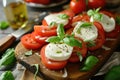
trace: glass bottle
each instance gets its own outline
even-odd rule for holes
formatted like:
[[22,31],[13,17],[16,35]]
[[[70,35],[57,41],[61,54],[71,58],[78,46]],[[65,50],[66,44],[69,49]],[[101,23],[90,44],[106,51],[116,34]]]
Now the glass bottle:
[[23,25],[28,19],[27,8],[25,2],[22,0],[3,0],[3,6],[6,17],[10,25],[13,29],[17,29],[21,27],[21,25]]

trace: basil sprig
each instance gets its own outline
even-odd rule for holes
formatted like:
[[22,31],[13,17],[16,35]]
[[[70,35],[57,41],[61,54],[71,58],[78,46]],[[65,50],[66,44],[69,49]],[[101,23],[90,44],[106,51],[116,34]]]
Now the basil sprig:
[[39,64],[33,64],[32,67],[33,65],[36,69],[34,76],[34,80],[37,80],[37,74],[39,70]]
[[116,20],[115,18],[117,24],[120,25],[120,16],[116,16]]
[[11,71],[5,71],[5,72],[1,74],[0,79],[1,80],[15,80],[15,79]]
[[25,56],[31,56],[32,54],[32,50],[25,52]]
[[59,14],[58,17],[62,19],[68,19],[70,17],[66,14]]
[[5,51],[7,52],[5,52],[0,60],[0,67],[3,66],[8,66],[14,63],[15,62],[16,62],[15,54],[14,53],[14,49],[12,48],[10,48]]
[[80,33],[82,27],[87,28],[92,26],[92,23],[88,22],[86,22],[79,26],[78,30],[77,28],[77,33]]
[[88,10],[87,14],[92,17],[93,17],[94,20],[98,20],[101,21],[103,17],[103,15],[99,13],[100,8],[95,9],[97,10],[91,10],[93,9]]
[[94,67],[98,62],[100,60],[96,57],[91,55],[92,56],[88,56],[85,61],[84,64],[84,65],[81,69],[81,71],[87,71]]
[[82,42],[79,41],[75,39],[73,35],[65,35],[64,26],[63,24],[59,24],[57,28],[57,36],[53,36],[48,38],[46,41],[46,42],[57,43],[65,43],[71,46],[75,46],[82,47]]

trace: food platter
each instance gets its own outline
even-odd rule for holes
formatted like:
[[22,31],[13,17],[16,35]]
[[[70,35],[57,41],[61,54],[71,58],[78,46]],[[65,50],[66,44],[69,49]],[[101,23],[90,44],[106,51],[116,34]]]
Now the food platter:
[[[28,56],[25,56],[25,53],[29,51],[30,49],[25,48],[25,46],[26,45],[22,44],[22,41],[16,46],[15,53],[17,59],[19,63],[20,63],[24,66],[30,71],[33,73],[35,73],[36,69],[33,66],[33,64],[38,64],[39,66],[39,71],[37,75],[41,78],[46,80],[50,79],[55,80],[55,79],[62,80],[85,80],[89,79],[98,72],[111,56],[115,50],[119,45],[120,37],[120,35],[119,35],[114,38],[105,38],[105,41],[103,45],[102,43],[102,47],[100,47],[93,51],[88,51],[87,53],[88,55],[86,56],[92,55],[98,58],[98,63],[93,66],[90,70],[86,71],[82,71],[80,70],[82,66],[83,66],[85,61],[73,63],[69,62],[67,64],[64,68],[56,70],[47,68],[42,61],[43,58],[42,57],[43,55],[42,54],[40,55],[41,48],[38,49],[38,48],[34,50],[32,50],[32,55]],[[34,27],[34,31],[39,29],[35,29]],[[102,30],[100,31],[104,33]]]
[[[28,51],[28,49],[26,49],[20,42],[17,46],[15,51],[16,51],[15,53],[16,57],[20,63],[24,66],[29,70],[34,73],[35,70],[36,69],[31,66],[33,64],[39,64],[40,66],[40,71],[41,71],[42,71],[45,76],[46,74],[47,79],[48,77],[51,78],[56,79],[56,78],[61,80],[62,78],[62,80],[66,79],[73,80],[75,79],[86,80],[88,79],[97,73],[109,58],[112,54],[118,45],[120,40],[120,37],[117,37],[117,39],[107,39],[107,40],[104,45],[104,48],[101,48],[93,52],[91,52],[93,56],[94,55],[99,58],[100,62],[99,60],[99,64],[98,62],[97,65],[93,67],[90,71],[82,72],[80,70],[80,66],[82,66],[82,62],[81,64],[77,63],[69,63],[66,67],[67,72],[67,76],[63,77],[62,76],[66,74],[61,73],[61,76],[59,72],[60,71],[49,70],[51,69],[44,69],[46,68],[42,66],[44,65],[42,64],[39,56],[38,55],[40,50],[36,50],[33,55],[29,57],[25,57],[24,53]],[[41,76],[40,74],[41,72],[39,72],[38,76],[42,77]],[[61,71],[63,71],[62,69]]]
[[27,6],[35,8],[49,8],[59,6],[68,2],[68,0],[62,0],[61,2],[57,3],[51,3],[47,5],[34,3],[30,2],[26,2]]

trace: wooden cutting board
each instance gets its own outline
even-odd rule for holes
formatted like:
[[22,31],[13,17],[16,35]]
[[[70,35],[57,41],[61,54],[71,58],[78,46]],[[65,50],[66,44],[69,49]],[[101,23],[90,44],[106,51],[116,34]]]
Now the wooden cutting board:
[[119,45],[120,41],[120,34],[117,38],[113,39],[106,39],[106,41],[102,48],[99,49],[95,51],[89,53],[92,53],[90,54],[96,56],[99,60],[99,61],[90,71],[82,72],[80,70],[81,65],[82,67],[82,63],[68,63],[66,67],[64,69],[60,70],[51,70],[46,68],[41,62],[41,60],[39,54],[40,50],[37,50],[33,51],[33,55],[32,55],[28,57],[27,57],[23,54],[28,51],[30,51],[24,47],[21,43],[22,42],[18,43],[18,44],[15,49],[15,54],[18,61],[20,63],[24,66],[30,71],[33,73],[35,73],[36,69],[36,68],[31,65],[35,64],[39,64],[40,65],[38,74],[37,75],[43,79],[46,80],[52,80],[50,79],[55,80],[87,80],[97,73],[107,61],[111,56],[115,50],[120,44]]
[[[63,80],[65,79],[72,80],[76,79],[75,80],[79,79],[80,80],[86,80],[88,79],[95,74],[96,74],[109,58],[117,47],[118,46],[119,46],[120,37],[115,38],[117,39],[107,39],[104,45],[104,47],[97,50],[93,52],[91,52],[91,55],[96,55],[94,56],[98,57],[99,61],[91,70],[86,72],[81,72],[80,69],[81,65],[82,67],[82,63],[68,63],[68,64],[65,69],[58,71],[46,69],[44,65],[41,62],[40,56],[38,55],[40,50],[38,50],[34,51],[34,54],[28,57],[27,57],[23,54],[27,51],[29,50],[27,49],[26,49],[20,42],[17,46],[15,50],[15,54],[17,59],[18,59],[18,63],[19,62],[29,70],[34,73],[35,73],[35,68],[31,66],[34,64],[39,64],[40,66],[40,70],[38,74],[38,76],[42,77],[41,76],[40,72],[41,74],[42,72],[43,78],[47,76],[47,78],[50,77],[48,78],[57,79],[61,79],[59,80],[63,79]],[[67,71],[67,75],[66,77],[66,73]]]

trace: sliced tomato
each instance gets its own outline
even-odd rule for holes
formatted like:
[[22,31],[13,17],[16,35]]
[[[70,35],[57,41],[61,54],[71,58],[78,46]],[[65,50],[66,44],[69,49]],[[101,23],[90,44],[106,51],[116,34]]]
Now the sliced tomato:
[[100,11],[100,13],[102,13],[110,17],[116,18],[115,17],[112,12],[108,11]]
[[73,18],[72,23],[80,21],[85,21],[89,22],[90,21],[90,17],[85,13],[84,14],[78,15],[74,17]]
[[120,33],[120,25],[116,25],[115,29],[114,30],[110,32],[106,32],[106,37],[109,38],[116,38]]
[[49,37],[43,37],[36,33],[37,32],[32,32],[32,38],[37,42],[41,44],[41,43],[43,44],[47,43],[44,41]]
[[56,28],[50,28],[49,26],[41,25],[36,25],[35,24],[34,29],[35,32],[43,37],[46,37],[53,36],[57,35]]
[[30,49],[36,49],[40,48],[43,44],[40,44],[33,39],[31,34],[27,34],[21,37],[21,42],[24,46],[25,48]]
[[66,9],[62,11],[59,13],[63,13],[69,15],[71,19],[75,16],[75,13],[70,9]]
[[94,24],[98,30],[98,36],[96,40],[95,41],[95,46],[89,47],[88,46],[88,50],[93,51],[99,48],[101,48],[105,41],[105,34],[104,30],[102,26],[99,22],[94,22]]
[[[74,37],[76,38],[76,39],[82,42],[82,47],[80,48],[75,46],[73,49],[73,52],[71,56],[68,61],[71,62],[79,62],[80,60],[77,54],[78,52],[81,53],[82,57],[86,57],[87,53],[87,48],[86,44],[82,39]],[[67,33],[65,34],[69,34],[70,36],[71,32],[72,34],[73,28],[71,28],[65,32]]]
[[65,67],[67,63],[67,60],[63,61],[53,61],[49,59],[45,56],[45,50],[46,46],[47,45],[43,46],[40,52],[41,58],[42,63],[46,66],[45,67],[49,68],[47,69],[52,69],[56,70],[61,69]]

